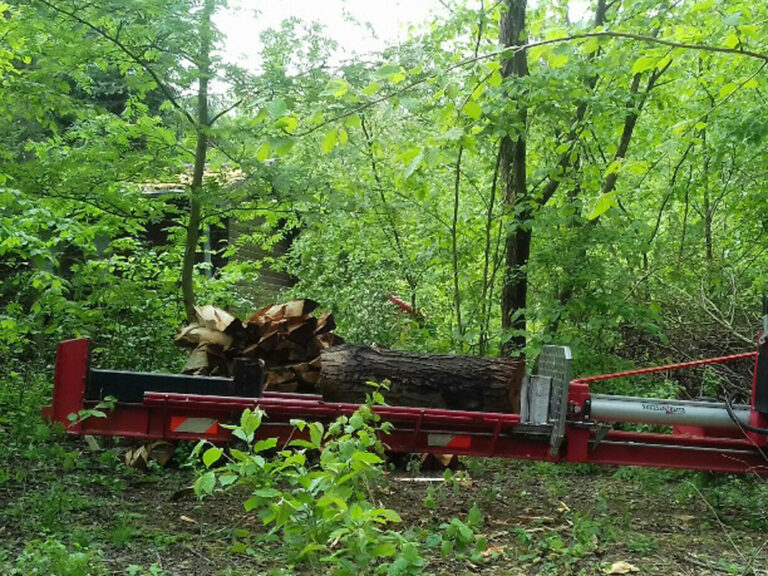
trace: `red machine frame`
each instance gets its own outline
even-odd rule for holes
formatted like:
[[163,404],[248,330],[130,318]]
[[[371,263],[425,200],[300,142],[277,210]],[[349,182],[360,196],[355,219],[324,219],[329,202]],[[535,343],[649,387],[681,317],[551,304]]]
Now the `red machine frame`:
[[[749,358],[756,358],[749,422],[752,427],[768,427],[768,416],[754,409],[758,384],[757,369],[758,351],[724,357],[572,380],[568,386],[564,440],[554,452],[550,452],[550,437],[546,427],[529,426],[518,414],[478,412],[391,406],[376,407],[375,411],[394,425],[393,431],[381,438],[392,451],[407,453],[446,453],[470,456],[614,465],[630,465],[767,475],[766,435],[740,430],[714,430],[698,427],[676,427],[668,434],[620,431],[601,426],[589,418],[591,398],[589,383],[608,379],[675,370],[699,365],[720,363]],[[118,436],[144,440],[167,440],[172,441],[206,439],[215,442],[228,442],[231,432],[218,424],[238,422],[243,409],[259,407],[267,414],[258,435],[287,441],[300,435],[290,421],[297,418],[327,422],[356,411],[360,405],[324,402],[320,396],[265,392],[259,397],[220,396],[146,391],[141,402],[118,402],[105,418],[89,418],[72,424],[68,417],[97,403],[86,399],[86,386],[89,376],[89,340],[79,339],[60,342],[57,352],[53,405],[44,408],[44,415],[52,421],[64,423],[69,434]]]

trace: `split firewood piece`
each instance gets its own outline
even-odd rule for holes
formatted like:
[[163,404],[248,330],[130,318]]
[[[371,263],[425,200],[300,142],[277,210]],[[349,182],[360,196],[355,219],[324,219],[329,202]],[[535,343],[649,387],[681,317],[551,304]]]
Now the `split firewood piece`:
[[317,335],[333,331],[336,327],[335,320],[333,316],[330,312],[326,312],[319,317],[317,321],[317,326],[314,333]]
[[315,340],[320,344],[321,348],[326,349],[330,348],[334,342],[334,338],[333,334],[329,332],[330,333],[325,333],[317,336]]
[[175,453],[175,445],[165,441],[158,441],[150,444],[149,447],[149,454],[151,458],[163,467],[171,460]]
[[306,351],[305,358],[310,359],[320,358],[319,357],[323,348],[322,344],[319,342],[317,336],[306,343],[305,348]]
[[266,315],[267,311],[274,307],[272,305],[267,305],[259,310],[249,317],[247,321],[248,323],[261,324],[267,320]]
[[[233,343],[238,347],[244,346],[249,340],[248,325],[236,318],[222,331],[233,339]],[[254,326],[256,330],[258,329]]]
[[314,386],[319,382],[321,374],[320,370],[312,370],[310,369],[297,376],[301,381],[307,384]]
[[295,379],[295,375],[294,372],[288,369],[271,369],[266,372],[265,389],[274,390],[275,386]]
[[316,309],[319,304],[315,301],[310,299],[299,299],[290,301],[284,304],[284,312],[283,314],[285,318],[291,318],[302,317],[312,313]]
[[237,320],[234,316],[222,309],[209,305],[195,306],[195,310],[198,323],[208,328],[224,332],[230,324]]
[[285,366],[286,369],[292,370],[294,374],[298,376],[309,370],[309,365],[307,362],[303,362]]
[[293,342],[300,344],[305,344],[312,338],[318,322],[317,318],[307,315],[288,320],[286,328],[288,338]]
[[232,337],[220,331],[196,324],[191,324],[182,330],[180,334],[176,336],[175,340],[177,344],[184,345],[191,344],[195,345],[206,344],[215,344],[220,346],[225,349],[229,348],[233,341]]
[[304,316],[309,314],[319,305],[316,301],[309,299],[301,299],[299,300],[293,300],[286,303],[273,305],[259,311],[250,318],[257,320],[261,319],[267,319],[273,321]]
[[189,355],[182,371],[187,374],[199,374],[207,372],[209,366],[207,345],[202,344],[196,347]]
[[281,336],[277,330],[276,330],[261,338],[255,346],[258,346],[258,351],[263,353],[273,351],[281,340]]
[[[308,347],[298,344],[293,344],[288,351],[288,361],[292,363],[302,362],[312,357],[308,352]],[[319,351],[316,353],[319,354]]]
[[422,454],[420,458],[421,462],[420,469],[424,471],[439,471],[447,469],[454,470],[454,471],[463,468],[457,456],[452,454]]
[[270,389],[270,391],[277,392],[282,392],[293,393],[299,391],[299,383],[295,380],[288,380],[290,381],[283,382],[273,385]]

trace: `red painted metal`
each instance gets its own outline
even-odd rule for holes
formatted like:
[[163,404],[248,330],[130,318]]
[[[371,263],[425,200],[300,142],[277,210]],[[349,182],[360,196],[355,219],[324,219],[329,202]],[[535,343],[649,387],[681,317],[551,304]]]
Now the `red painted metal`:
[[572,384],[576,383],[583,384],[626,377],[657,373],[700,366],[731,362],[743,359],[758,357],[756,351],[742,353],[712,358],[660,366],[592,376],[576,379],[571,381]]
[[70,431],[74,433],[79,432],[80,424],[71,424],[67,417],[71,414],[77,414],[83,407],[89,364],[89,341],[85,339],[75,339],[60,342],[57,347],[53,400],[52,406],[44,408],[43,415],[54,421],[61,422],[70,427]]
[[[768,429],[768,415],[760,413],[753,409],[750,416],[750,425],[757,428]],[[753,384],[751,398],[750,402],[751,406],[755,406],[756,400],[758,380],[757,376],[758,372],[758,357],[756,356],[753,371]],[[752,432],[747,432],[747,435],[756,446],[764,447],[768,447],[768,436],[759,434]],[[764,336],[761,332],[760,337],[761,342]]]
[[[569,389],[565,444],[554,456],[550,455],[548,428],[532,431],[530,426],[521,426],[520,415],[392,406],[375,407],[376,413],[394,425],[393,431],[381,438],[394,452],[449,453],[459,455],[620,465],[634,465],[768,475],[768,461],[751,437],[710,436],[714,431],[689,429],[670,434],[654,434],[611,430],[598,441],[597,426],[587,418],[590,399],[589,382],[729,361],[752,357],[754,352],[712,359],[574,380]],[[265,413],[264,423],[259,430],[260,437],[276,437],[282,443],[302,436],[290,422],[295,419],[329,422],[343,415],[352,415],[360,405],[344,403],[326,403],[317,395],[266,393],[260,398],[229,397],[147,392],[142,403],[120,403],[104,418],[89,418],[67,430],[73,434],[109,435],[148,440],[196,440],[202,438],[215,442],[226,442],[231,438],[230,431],[220,426],[212,426],[202,433],[181,432],[173,423],[188,418],[209,418],[223,424],[237,422],[243,409],[260,407]],[[58,350],[53,406],[44,411],[50,419],[68,424],[67,415],[93,404],[84,400],[88,365],[88,342],[84,340],[62,342]],[[444,442],[430,442],[430,435],[451,436]]]

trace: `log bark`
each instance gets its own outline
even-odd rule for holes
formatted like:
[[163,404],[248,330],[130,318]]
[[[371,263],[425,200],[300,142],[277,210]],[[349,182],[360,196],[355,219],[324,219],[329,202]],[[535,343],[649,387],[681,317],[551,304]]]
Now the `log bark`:
[[361,403],[372,389],[366,382],[390,381],[390,390],[384,393],[387,404],[394,405],[514,413],[519,412],[521,387],[525,369],[522,359],[419,354],[347,344],[323,350],[321,354],[321,369],[318,387],[325,401]]

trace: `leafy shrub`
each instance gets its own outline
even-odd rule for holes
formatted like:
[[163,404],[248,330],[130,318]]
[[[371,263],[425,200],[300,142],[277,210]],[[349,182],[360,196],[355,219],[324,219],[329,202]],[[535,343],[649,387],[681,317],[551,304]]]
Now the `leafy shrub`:
[[98,576],[106,573],[106,569],[97,553],[75,546],[75,551],[70,551],[66,546],[56,539],[49,538],[43,541],[35,540],[27,543],[22,553],[18,559],[15,568],[11,570],[11,576]]
[[[247,444],[247,450],[231,449],[227,456],[219,447],[208,447],[201,456],[207,469],[195,482],[196,493],[202,497],[219,490],[241,485],[248,488],[251,496],[243,503],[247,511],[256,510],[263,523],[271,528],[265,539],[280,537],[291,563],[314,565],[328,564],[333,575],[369,573],[396,575],[421,574],[424,563],[417,543],[391,527],[402,520],[394,510],[374,506],[372,491],[383,475],[383,446],[377,434],[388,431],[390,424],[381,422],[373,407],[384,402],[381,393],[375,390],[353,415],[340,417],[326,428],[319,422],[293,421],[298,437],[270,456],[265,455],[277,448],[277,438],[256,439],[264,414],[258,409],[245,411],[238,426],[232,427],[233,435]],[[240,530],[236,551],[249,552],[249,541],[259,536]],[[200,442],[198,453],[205,445]]]

